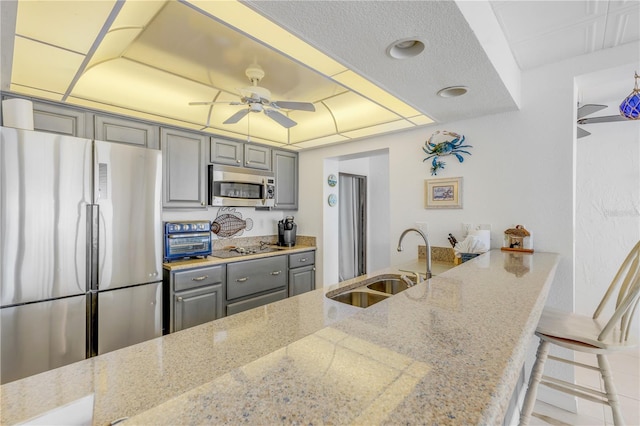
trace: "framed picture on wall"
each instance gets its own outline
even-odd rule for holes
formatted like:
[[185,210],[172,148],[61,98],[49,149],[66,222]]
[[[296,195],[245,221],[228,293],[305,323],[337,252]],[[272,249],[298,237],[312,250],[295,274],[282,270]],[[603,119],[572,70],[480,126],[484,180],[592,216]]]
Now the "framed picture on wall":
[[449,178],[429,179],[425,180],[425,192],[424,196],[426,209],[434,209],[441,208],[458,209],[462,208],[462,177],[458,177],[454,178]]

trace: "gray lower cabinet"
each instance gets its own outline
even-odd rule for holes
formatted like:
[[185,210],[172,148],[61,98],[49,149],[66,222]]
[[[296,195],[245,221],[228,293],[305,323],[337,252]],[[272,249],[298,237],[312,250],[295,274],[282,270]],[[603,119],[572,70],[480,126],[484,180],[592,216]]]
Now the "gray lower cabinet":
[[288,293],[287,288],[287,282],[288,260],[286,254],[265,258],[231,263],[227,265],[227,274],[226,293],[227,305],[226,309],[227,315],[233,314],[286,298]]
[[308,251],[289,255],[289,262],[288,297],[290,297],[310,291],[315,289],[315,251]]
[[275,201],[274,210],[298,210],[298,153],[281,150],[272,150],[272,164],[276,182],[275,195]]
[[160,126],[121,118],[113,116],[96,114],[94,117],[94,138],[98,140],[112,142],[131,144],[154,149],[160,149],[160,144],[159,136],[160,130]]
[[205,161],[207,137],[201,134],[188,132],[174,129],[161,128],[161,144],[163,156],[163,208],[206,208],[206,200],[207,186],[205,168]]
[[255,308],[287,298],[287,289],[281,289],[283,290],[276,291],[259,296],[252,297],[248,299],[233,303],[228,303],[226,309],[227,315],[231,315]]
[[225,315],[224,309],[225,299],[226,265],[220,265],[211,267],[199,268],[190,270],[171,273],[169,279],[170,300],[169,305],[169,332],[175,332],[221,318]]

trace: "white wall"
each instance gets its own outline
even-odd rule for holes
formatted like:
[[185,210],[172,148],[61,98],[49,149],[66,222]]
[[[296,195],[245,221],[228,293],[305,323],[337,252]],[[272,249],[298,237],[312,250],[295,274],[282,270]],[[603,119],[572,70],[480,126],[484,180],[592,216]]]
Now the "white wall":
[[[576,234],[576,312],[591,316],[595,310],[621,263],[630,250],[640,239],[640,122],[625,122],[605,123],[582,126],[592,134],[577,140]],[[621,100],[629,94],[625,91],[606,109],[592,116],[615,115]],[[629,75],[629,93],[633,85],[633,71]],[[612,313],[610,306],[604,313]],[[640,70],[640,63],[635,66]]]
[[[534,236],[535,250],[560,253],[561,261],[548,298],[548,305],[574,310],[574,227],[576,94],[574,82],[575,76],[608,68],[635,58],[640,62],[640,43],[631,43],[524,72],[522,76],[522,109],[518,111],[456,122],[307,151],[300,152],[301,187],[313,183],[314,188],[326,180],[325,159],[379,149],[389,149],[390,222],[387,248],[392,265],[417,257],[418,238],[413,241],[417,249],[411,250],[411,240],[406,241],[406,250],[399,254],[395,250],[395,240],[403,230],[419,221],[427,221],[431,243],[438,246],[447,246],[447,233],[459,233],[463,222],[492,224],[492,248],[501,246],[502,231],[516,224],[525,224]],[[437,177],[463,176],[463,210],[424,210],[423,205],[423,180],[430,178],[428,162],[423,162],[422,146],[432,132],[444,129],[464,134],[473,154],[461,164],[450,157],[445,159],[447,166]],[[322,235],[322,227],[332,226],[331,220],[323,222],[320,216],[326,197],[317,197],[322,191],[309,190],[302,194],[298,217],[311,234]],[[321,251],[319,270],[324,263],[336,262],[337,251]],[[558,377],[572,380],[572,371],[559,371]],[[319,285],[335,284],[325,277],[318,280]],[[572,409],[572,401],[566,401],[559,404]]]

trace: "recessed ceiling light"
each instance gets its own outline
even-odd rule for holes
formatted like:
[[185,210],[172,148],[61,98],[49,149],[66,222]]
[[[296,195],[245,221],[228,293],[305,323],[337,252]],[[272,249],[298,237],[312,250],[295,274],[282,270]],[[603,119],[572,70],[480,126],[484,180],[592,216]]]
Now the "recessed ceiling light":
[[414,57],[418,55],[423,51],[425,47],[424,43],[419,40],[412,38],[398,40],[391,44],[387,49],[387,54],[395,59],[404,59]]
[[448,98],[461,96],[467,93],[469,89],[465,86],[452,86],[450,87],[444,88],[437,92],[437,95],[443,98]]

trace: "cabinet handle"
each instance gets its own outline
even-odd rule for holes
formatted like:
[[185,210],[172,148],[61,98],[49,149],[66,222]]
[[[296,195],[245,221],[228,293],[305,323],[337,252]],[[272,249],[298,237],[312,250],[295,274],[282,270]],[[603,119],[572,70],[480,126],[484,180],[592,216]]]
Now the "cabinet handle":
[[245,278],[240,278],[236,279],[236,282],[246,282],[248,279],[248,277],[243,277]]
[[277,275],[281,274],[281,271],[275,271],[271,272],[271,275]]
[[242,162],[239,160],[240,159],[236,160],[236,163],[240,164]]
[[306,262],[307,260],[307,258],[302,258],[298,261],[301,262]]
[[177,297],[177,301],[180,302],[184,301],[183,300],[183,298],[181,297]]
[[192,278],[192,281],[202,281],[208,278],[209,277],[205,275],[205,276],[196,277]]

